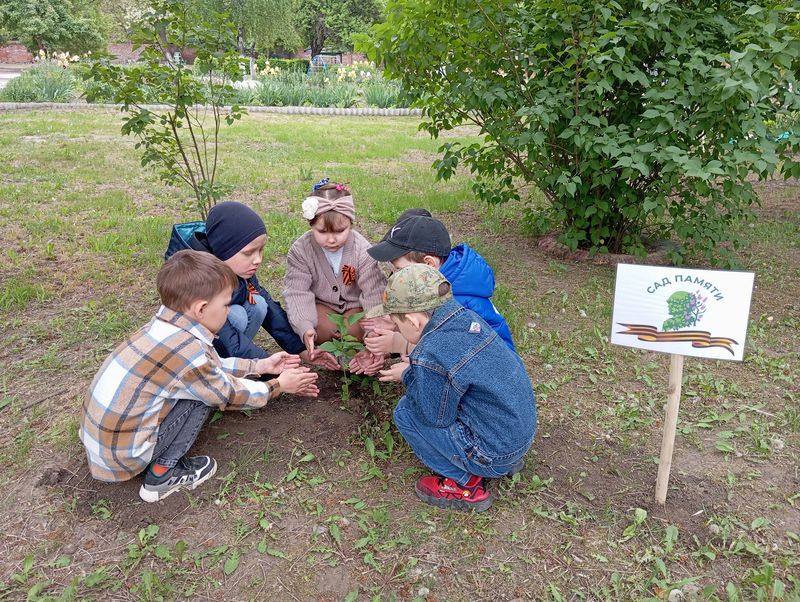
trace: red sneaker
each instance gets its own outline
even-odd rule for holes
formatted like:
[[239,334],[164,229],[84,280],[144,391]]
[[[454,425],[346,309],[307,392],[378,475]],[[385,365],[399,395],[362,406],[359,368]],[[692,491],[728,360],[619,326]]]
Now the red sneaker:
[[435,475],[419,478],[415,485],[415,493],[423,502],[442,508],[448,508],[460,510],[474,510],[478,512],[486,511],[492,504],[492,495],[486,487],[486,482],[484,478],[473,475],[464,487],[460,486],[452,479]]

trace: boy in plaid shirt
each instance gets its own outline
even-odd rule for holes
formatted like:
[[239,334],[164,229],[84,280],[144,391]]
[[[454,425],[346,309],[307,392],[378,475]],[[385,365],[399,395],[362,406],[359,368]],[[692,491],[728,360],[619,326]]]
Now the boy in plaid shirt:
[[[212,344],[215,335],[225,323],[237,277],[229,267],[211,254],[188,250],[178,252],[164,264],[158,275],[157,284],[162,306],[150,322],[118,346],[105,361],[95,377],[81,412],[79,435],[86,449],[92,476],[103,481],[126,481],[145,471],[144,481],[138,493],[145,502],[161,500],[181,488],[193,489],[213,476],[217,467],[216,461],[209,456],[186,457],[212,409],[258,409],[282,392],[317,396],[316,374],[301,366],[299,356],[281,352],[264,359],[219,358]],[[279,375],[266,382],[245,379],[265,373]]]

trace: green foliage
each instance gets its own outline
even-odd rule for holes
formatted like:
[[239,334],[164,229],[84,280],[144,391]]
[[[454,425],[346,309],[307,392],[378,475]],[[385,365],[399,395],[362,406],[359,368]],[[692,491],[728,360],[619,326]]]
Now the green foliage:
[[[225,100],[233,94],[231,83],[242,79],[241,58],[235,50],[236,31],[227,16],[221,13],[202,15],[185,0],[155,0],[152,11],[146,14],[134,34],[134,42],[144,48],[139,64],[124,67],[102,60],[94,64],[86,76],[90,83],[86,95],[90,102],[98,95],[110,95],[113,102],[120,103],[127,114],[123,121],[122,134],[135,136],[138,140],[136,148],[142,150],[141,165],[152,167],[164,182],[172,184],[186,183],[193,190],[198,208],[203,218],[226,189],[216,181],[218,158],[218,136],[223,121],[230,126],[246,111],[237,105],[225,108]],[[176,60],[175,51],[187,48],[197,51],[194,65],[197,75],[181,60]],[[142,106],[154,102],[164,104],[169,108],[159,112]]]
[[43,62],[23,71],[21,75],[9,81],[4,88],[0,90],[0,101],[17,102],[69,102],[73,97],[77,82],[75,75],[71,70],[49,62]]
[[434,137],[463,123],[478,125],[485,139],[478,143],[446,141],[435,164],[440,178],[449,179],[462,164],[477,177],[473,189],[482,199],[495,204],[517,198],[534,183],[550,202],[547,211],[528,215],[540,229],[562,228],[561,241],[573,248],[645,254],[648,240],[676,237],[680,244],[672,253],[676,262],[693,249],[715,262],[728,251],[721,243],[741,244],[731,228],[757,201],[747,175],[800,177],[800,165],[791,155],[800,151],[800,137],[778,140],[766,123],[782,113],[800,109],[797,74],[800,70],[800,24],[790,3],[776,2],[764,7],[748,2],[592,0],[475,3],[452,0],[390,0],[385,23],[372,27],[372,38],[360,37],[358,42],[374,62],[384,62],[389,75],[399,80],[428,117],[422,126]]
[[374,80],[364,83],[362,88],[366,105],[376,107],[385,108],[401,106],[401,95],[402,91],[399,85],[394,82],[386,81],[382,80]]
[[306,59],[290,59],[260,58],[255,62],[259,71],[263,70],[268,65],[274,68],[279,68],[281,71],[307,73],[310,61]]
[[386,81],[379,77],[363,82],[359,85],[346,79],[338,79],[335,70],[330,72],[317,72],[311,78],[300,72],[283,71],[276,75],[258,77],[258,87],[236,90],[230,99],[233,103],[269,106],[296,106],[335,107],[347,108],[364,105],[372,107],[389,107],[402,105],[400,88],[396,83]]
[[0,2],[0,29],[5,30],[7,34],[17,39],[34,53],[41,49],[53,51],[67,51],[80,53],[104,48],[104,33],[99,25],[102,21],[97,8],[98,0],[84,0],[80,2],[73,0],[15,0]]
[[364,349],[364,345],[355,337],[347,333],[348,329],[359,321],[363,316],[365,312],[358,312],[348,316],[331,312],[327,316],[337,328],[340,337],[319,345],[320,350],[331,352],[339,361],[342,371],[342,390],[341,397],[344,402],[350,398],[349,385],[351,381],[347,374],[350,360],[360,351]]
[[354,35],[366,32],[370,26],[379,21],[381,14],[379,0],[306,0],[299,5],[297,16],[297,26],[305,45],[311,48],[311,55],[315,56],[326,48],[342,51],[352,49]]
[[199,4],[202,16],[209,16],[219,13],[227,14],[236,32],[236,46],[240,54],[250,58],[250,75],[255,76],[255,58],[258,48],[267,53],[277,47],[295,48],[302,43],[296,30],[294,20],[297,9],[298,0],[191,0]]
[[126,43],[130,41],[130,37],[135,23],[142,18],[147,10],[147,0],[100,0],[100,11],[104,17],[108,24],[108,38],[110,43]]

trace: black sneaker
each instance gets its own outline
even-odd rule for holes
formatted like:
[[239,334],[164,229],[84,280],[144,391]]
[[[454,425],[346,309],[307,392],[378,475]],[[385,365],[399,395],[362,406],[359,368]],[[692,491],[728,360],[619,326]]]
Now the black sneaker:
[[139,495],[145,502],[156,502],[162,500],[182,488],[194,489],[214,475],[218,466],[215,460],[208,456],[198,456],[196,457],[185,457],[179,460],[178,464],[159,477],[153,474],[148,467],[145,476],[144,484],[140,488]]

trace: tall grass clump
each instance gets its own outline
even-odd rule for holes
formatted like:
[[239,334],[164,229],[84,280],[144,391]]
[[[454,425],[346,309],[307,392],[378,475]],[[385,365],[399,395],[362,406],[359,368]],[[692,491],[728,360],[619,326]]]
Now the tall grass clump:
[[397,83],[380,79],[374,79],[363,84],[362,89],[366,104],[371,107],[386,108],[402,106],[401,97],[401,88]]
[[48,62],[42,62],[22,72],[20,76],[10,80],[0,92],[0,100],[10,102],[68,102],[73,99],[77,87],[75,76],[70,69]]

